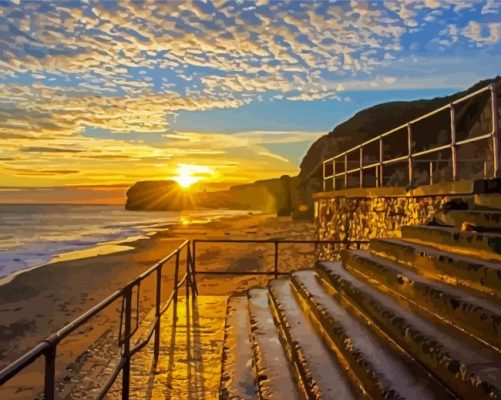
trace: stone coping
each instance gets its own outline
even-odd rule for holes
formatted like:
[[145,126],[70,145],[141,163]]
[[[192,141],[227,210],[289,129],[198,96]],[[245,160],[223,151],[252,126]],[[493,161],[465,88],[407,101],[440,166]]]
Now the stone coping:
[[324,192],[318,192],[313,194],[313,199],[321,199],[337,197],[367,198],[376,197],[413,197],[436,196],[472,195],[477,194],[496,193],[501,194],[501,178],[496,179],[482,180],[467,180],[452,182],[446,182],[429,185],[424,185],[408,190],[404,187],[359,188],[353,188]]

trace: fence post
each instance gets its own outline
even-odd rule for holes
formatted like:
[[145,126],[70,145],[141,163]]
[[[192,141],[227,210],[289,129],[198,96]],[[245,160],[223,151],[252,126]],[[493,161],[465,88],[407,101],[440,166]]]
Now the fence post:
[[379,186],[382,187],[384,186],[383,177],[384,158],[383,151],[383,138],[381,137],[379,137]]
[[492,124],[492,130],[493,152],[493,164],[494,168],[493,175],[494,178],[501,178],[501,166],[500,141],[499,134],[498,117],[498,113],[497,88],[495,83],[492,83],[490,87],[491,93],[491,102]]
[[191,277],[190,258],[190,251],[189,246],[186,246],[186,260],[185,264],[186,274],[186,294],[187,298],[189,296],[189,292],[191,285]]
[[192,271],[194,279],[195,285],[196,287],[196,282],[195,278],[196,274],[196,240],[193,240],[192,245]]
[[348,173],[347,175],[348,167],[348,157],[347,152],[344,156],[344,187],[345,189],[348,188]]
[[334,158],[332,162],[333,166],[333,190],[336,190],[336,159]]
[[278,278],[278,245],[279,245],[278,241],[275,241],[274,244],[274,269],[275,279]]
[[124,293],[125,308],[124,329],[124,346],[123,350],[122,357],[125,358],[125,363],[122,370],[122,400],[129,400],[130,384],[130,342],[131,330],[132,308],[132,286],[126,286]]
[[327,191],[326,190],[326,182],[325,175],[326,177],[325,166],[325,161],[322,161],[322,182],[323,192]]
[[456,134],[455,111],[453,102],[449,105],[450,109],[450,114],[451,136],[451,150],[452,172],[452,181],[457,181],[457,157]]
[[411,124],[407,124],[408,140],[408,173],[409,187],[412,188],[414,171],[413,170],[413,160],[412,156],[413,152],[412,139],[412,129]]
[[44,400],[55,400],[55,375],[56,353],[56,343],[50,343],[51,345],[47,350],[45,354],[45,366],[44,389]]
[[363,186],[363,148],[364,147],[360,146],[359,153],[359,169],[360,167],[359,176],[359,180],[360,188],[364,187]]
[[175,264],[174,284],[174,304],[177,309],[178,297],[178,286],[179,266],[179,254],[180,250],[179,249],[176,251]]
[[432,185],[433,183],[433,161],[430,161],[429,164],[429,184]]
[[193,272],[193,259],[191,256],[191,243],[188,243],[188,246],[186,246],[186,269],[188,276],[188,280],[190,285],[191,291],[191,297],[195,298],[195,275]]
[[159,356],[160,342],[160,335],[161,323],[160,319],[161,317],[160,313],[161,297],[161,280],[163,263],[157,268],[156,275],[156,295],[155,312],[156,324],[155,328],[154,347],[154,361],[156,365]]

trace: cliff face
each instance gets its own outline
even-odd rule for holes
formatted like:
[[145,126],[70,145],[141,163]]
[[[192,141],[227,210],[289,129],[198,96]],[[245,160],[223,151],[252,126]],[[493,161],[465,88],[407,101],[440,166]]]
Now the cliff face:
[[280,178],[260,181],[249,184],[233,186],[229,190],[212,192],[200,192],[183,190],[175,181],[144,181],[135,183],[127,192],[127,198],[126,209],[132,210],[164,211],[187,210],[195,208],[220,208],[246,210],[256,210],[268,213],[276,213],[280,215],[290,215],[291,204],[290,195],[290,177],[284,176]]
[[175,181],[142,181],[136,183],[127,190],[127,199],[125,209],[130,210],[159,211],[176,211],[189,209],[193,209],[195,206],[193,199]]
[[[481,81],[467,90],[450,96],[426,100],[421,100],[405,102],[391,102],[377,105],[360,111],[351,118],[335,127],[332,131],[321,137],[311,145],[302,161],[295,191],[299,194],[298,203],[308,205],[306,214],[297,211],[297,204],[293,205],[297,216],[311,217],[312,205],[311,194],[322,190],[322,160],[329,158],[380,134],[397,127],[411,120],[419,117],[483,87],[494,81],[500,81],[500,76],[494,79]],[[477,134],[479,129],[485,129],[485,122],[477,123],[483,118],[489,118],[490,112],[489,93],[484,96],[480,96],[469,101],[467,105],[458,107],[456,111],[458,140]],[[421,123],[416,127],[417,131],[414,136],[415,146],[423,149],[447,140],[450,130],[449,114],[445,111],[430,119]],[[384,148],[386,153],[398,148],[406,152],[406,145],[387,143]],[[485,143],[480,143],[477,147],[472,149],[469,153],[478,153],[477,149],[486,148]],[[484,154],[476,154],[478,158]]]

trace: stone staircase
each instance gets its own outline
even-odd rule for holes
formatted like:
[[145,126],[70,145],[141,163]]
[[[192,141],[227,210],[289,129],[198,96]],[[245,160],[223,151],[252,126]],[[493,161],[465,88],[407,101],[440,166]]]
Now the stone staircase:
[[[447,226],[415,226],[402,228],[402,239],[377,239],[371,241],[368,251],[352,250],[344,252],[340,262],[320,262],[313,269],[296,272],[285,278],[271,281],[267,288],[250,289],[246,295],[230,297],[228,301],[220,392],[221,399],[430,399],[501,399],[501,211],[451,211],[444,222]],[[462,232],[460,228],[465,220],[476,229]]]

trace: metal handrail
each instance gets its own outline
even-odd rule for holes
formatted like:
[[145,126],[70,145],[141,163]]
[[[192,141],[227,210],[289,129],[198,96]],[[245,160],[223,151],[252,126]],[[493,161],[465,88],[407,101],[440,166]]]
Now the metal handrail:
[[[200,275],[273,275],[276,279],[280,275],[288,275],[290,272],[283,272],[279,271],[279,244],[314,244],[316,250],[318,245],[323,244],[331,245],[340,244],[345,245],[348,249],[351,244],[354,244],[356,249],[360,249],[362,244],[367,244],[370,242],[366,240],[301,240],[279,239],[195,239],[193,242],[193,259],[194,261],[192,267],[193,276]],[[273,271],[198,271],[196,268],[196,255],[197,243],[234,243],[247,244],[251,243],[270,244],[274,244],[274,262]]]
[[[105,396],[120,373],[122,373],[122,399],[128,399],[130,387],[130,363],[131,357],[149,343],[154,334],[154,358],[155,364],[158,359],[160,345],[161,317],[169,308],[173,301],[177,307],[177,297],[179,288],[186,283],[186,293],[189,297],[190,290],[194,297],[197,292],[192,276],[193,268],[193,259],[191,255],[191,242],[186,240],[173,251],[121,289],[115,291],[109,296],[55,333],[50,336],[13,362],[0,372],[0,387],[39,358],[45,355],[44,392],[44,399],[51,400],[55,398],[55,364],[57,345],[65,338],[118,299],[122,298],[122,307],[119,338],[119,345],[122,349],[120,359],[96,399],[101,399]],[[134,287],[139,287],[140,283],[156,271],[156,292],[155,317],[149,328],[145,339],[131,347],[131,340],[133,335],[132,326],[132,300]],[[161,275],[164,264],[174,258],[176,259],[173,291],[165,304],[161,306]],[[180,280],[178,275],[180,259],[180,253],[186,248],[186,272]]]
[[[169,309],[172,304],[177,308],[178,291],[184,284],[186,288],[186,297],[199,295],[196,283],[196,275],[204,275],[208,274],[219,275],[270,275],[276,277],[288,273],[279,271],[279,244],[315,244],[315,248],[320,244],[326,244],[330,245],[341,244],[347,247],[354,244],[357,249],[369,242],[364,240],[354,241],[300,240],[276,239],[197,239],[192,241],[186,240],[172,252],[122,288],[114,292],[99,303],[47,338],[5,368],[0,371],[0,386],[10,380],[40,357],[45,356],[44,389],[44,400],[55,400],[55,389],[56,385],[55,368],[57,345],[65,338],[118,299],[122,298],[122,307],[119,338],[119,345],[121,349],[121,356],[111,374],[98,393],[96,399],[104,398],[121,372],[122,374],[122,389],[121,398],[125,400],[129,399],[130,391],[130,366],[131,358],[148,344],[154,334],[154,363],[158,360],[160,346],[161,316]],[[274,267],[272,271],[196,271],[196,243],[265,243],[274,245]],[[141,282],[156,272],[155,317],[147,330],[144,339],[131,346],[131,340],[133,336],[132,321],[132,301],[134,288],[139,286]],[[161,302],[161,275],[164,264],[175,257],[174,286],[170,296],[162,306]],[[186,273],[179,279],[180,253],[186,248]]]
[[[332,189],[336,190],[336,178],[344,176],[344,187],[348,188],[348,175],[359,172],[359,187],[364,187],[364,171],[373,168],[376,172],[376,187],[384,186],[383,166],[403,161],[408,161],[408,183],[412,188],[414,177],[414,158],[416,157],[451,149],[452,181],[456,181],[458,177],[458,169],[457,148],[462,145],[488,139],[492,140],[493,170],[491,174],[487,174],[487,164],[484,159],[484,178],[490,177],[494,178],[501,177],[501,159],[498,120],[498,100],[499,84],[493,83],[453,101],[428,113],[370,139],[334,156],[322,161],[323,183],[323,191],[327,191],[327,183],[332,180]],[[456,119],[455,106],[485,92],[490,92],[492,127],[491,132],[458,141],[456,137]],[[451,134],[449,144],[438,146],[417,152],[414,150],[412,125],[446,110],[449,110]],[[405,129],[407,136],[407,155],[386,159],[384,158],[383,139]],[[364,165],[363,150],[368,145],[379,141],[379,161],[369,165]],[[359,151],[359,161],[349,161],[347,156],[355,152]],[[342,172],[336,172],[336,166],[339,162],[345,165]],[[349,163],[356,163],[358,167],[347,169]],[[332,173],[327,175],[326,171],[329,164],[331,165]],[[430,184],[434,181],[430,173]],[[430,164],[430,172],[432,169],[432,164]]]

